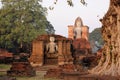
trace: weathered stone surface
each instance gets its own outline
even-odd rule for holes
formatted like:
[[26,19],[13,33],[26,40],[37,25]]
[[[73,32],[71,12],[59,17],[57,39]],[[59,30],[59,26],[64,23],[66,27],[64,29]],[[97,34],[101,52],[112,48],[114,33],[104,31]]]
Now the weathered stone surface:
[[89,32],[89,27],[87,26],[82,26],[82,38],[87,40],[88,42]]
[[58,64],[58,59],[52,58],[48,59],[46,59],[44,60],[46,65],[54,65]]
[[64,72],[71,72],[75,71],[76,68],[74,64],[66,64],[59,66],[63,71]]
[[11,63],[13,60],[13,54],[3,49],[0,49],[0,63]]
[[90,43],[85,39],[79,38],[81,39],[77,39],[73,40],[73,49],[74,63],[77,64],[81,64],[84,57],[85,57],[90,54],[91,54],[91,50]]
[[90,49],[91,48],[90,45],[89,41],[85,40],[87,39],[79,38],[81,39],[77,39],[73,40],[73,48],[77,50],[78,49]]
[[73,25],[68,25],[68,38],[74,39],[73,38]]
[[20,55],[18,55],[14,56],[14,61],[11,65],[11,66],[10,70],[7,71],[7,75],[10,76],[35,76],[36,74],[36,72],[33,68],[28,60],[28,55],[25,53],[20,53]]
[[44,76],[46,78],[60,78],[61,76],[61,74],[63,70],[60,68],[53,68],[55,69],[52,68],[48,70]]
[[83,66],[90,68],[88,69],[95,67],[98,63],[99,57],[98,57],[94,55],[89,55],[85,57],[82,59],[82,62]]
[[13,62],[12,64],[12,68],[11,66],[10,70],[7,71],[7,75],[10,76],[35,76],[36,74],[36,73],[32,66],[31,66],[29,62]]
[[47,77],[51,78],[55,77],[56,78],[61,78],[62,77],[62,73],[65,72],[69,72],[70,73],[74,71],[75,70],[75,66],[72,64],[63,64],[65,65],[61,65],[55,68],[52,68],[48,70],[47,71],[44,77],[45,77],[49,78]]

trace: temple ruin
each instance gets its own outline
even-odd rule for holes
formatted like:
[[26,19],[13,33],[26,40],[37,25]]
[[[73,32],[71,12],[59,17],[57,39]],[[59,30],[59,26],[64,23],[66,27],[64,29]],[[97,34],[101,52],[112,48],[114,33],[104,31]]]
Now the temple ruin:
[[[32,53],[29,59],[29,60],[32,65],[32,66],[36,66],[51,65],[58,65],[73,64],[75,62],[79,61],[80,56],[82,55],[86,55],[90,53],[91,53],[91,49],[89,41],[88,42],[89,29],[88,27],[83,25],[82,20],[82,19],[78,17],[75,21],[76,21],[74,26],[70,25],[69,27],[68,25],[68,38],[65,37],[60,35],[41,35],[39,36],[33,41],[32,46]],[[79,27],[74,27],[77,25]]]
[[[33,45],[32,49],[32,53],[30,58],[29,59],[30,63],[31,61],[32,66],[37,66],[50,65],[52,64],[57,65],[61,65],[69,63],[72,64],[73,62],[73,60],[71,50],[70,48],[71,44],[71,39],[63,37],[64,36],[56,35],[42,35],[38,36],[33,42],[32,45]],[[50,43],[50,38],[53,37],[54,37],[55,41],[54,41],[57,47],[57,51],[56,51],[53,53],[49,53],[47,49],[48,44]],[[50,48],[52,48],[51,46]]]

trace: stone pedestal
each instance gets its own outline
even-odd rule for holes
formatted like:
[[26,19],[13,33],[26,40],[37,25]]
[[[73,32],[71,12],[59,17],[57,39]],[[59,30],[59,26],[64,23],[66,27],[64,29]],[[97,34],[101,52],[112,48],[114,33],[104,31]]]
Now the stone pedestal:
[[74,63],[79,65],[83,65],[83,60],[86,56],[91,55],[91,50],[90,43],[85,39],[79,38],[81,39],[77,39],[73,40],[73,46],[74,52],[73,53],[74,59]]

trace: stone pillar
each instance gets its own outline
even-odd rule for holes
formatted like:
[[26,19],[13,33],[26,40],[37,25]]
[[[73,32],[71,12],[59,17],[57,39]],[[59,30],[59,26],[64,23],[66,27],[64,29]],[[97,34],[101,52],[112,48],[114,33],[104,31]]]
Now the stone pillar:
[[39,66],[42,66],[44,62],[43,59],[44,61],[44,45],[43,41],[40,41],[38,45],[39,47],[36,48],[39,50],[38,53],[39,51],[38,55],[37,59],[38,57],[38,62]]
[[64,60],[63,49],[63,42],[62,41],[58,41],[58,65],[63,65],[64,64]]
[[69,25],[68,28],[68,38],[74,39],[73,38],[73,25]]
[[71,48],[70,50],[71,46],[70,41],[67,41],[66,46],[67,53],[69,60],[69,64],[73,64],[73,59],[71,51]]
[[34,42],[33,43],[32,55],[31,55],[29,60],[32,66],[42,66],[44,61],[43,62],[44,57],[43,59],[44,51],[43,41],[36,41]]
[[65,61],[64,62],[66,65],[68,63],[68,59],[67,48],[66,40],[64,40],[63,43],[63,53]]
[[82,38],[87,40],[88,42],[89,34],[89,27],[87,26],[83,26],[82,29]]

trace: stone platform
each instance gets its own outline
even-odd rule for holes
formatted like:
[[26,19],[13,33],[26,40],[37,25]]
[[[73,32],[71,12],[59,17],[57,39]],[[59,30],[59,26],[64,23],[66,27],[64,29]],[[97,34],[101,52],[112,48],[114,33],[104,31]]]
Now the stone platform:
[[29,62],[13,62],[12,64],[12,68],[11,66],[10,70],[7,71],[7,75],[10,76],[35,76],[36,74],[36,73],[32,66],[31,66]]

